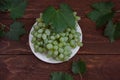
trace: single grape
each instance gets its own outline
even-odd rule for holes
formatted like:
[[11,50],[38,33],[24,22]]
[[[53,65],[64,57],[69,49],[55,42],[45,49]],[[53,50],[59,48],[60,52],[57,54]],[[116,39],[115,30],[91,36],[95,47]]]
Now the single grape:
[[42,33],[43,31],[43,29],[39,29],[38,32],[38,33]]
[[64,42],[64,38],[62,36],[59,40],[60,42]]
[[55,37],[53,36],[49,37],[52,39],[50,40],[55,40]]
[[52,49],[53,47],[53,45],[51,44],[47,44],[46,48],[47,46],[47,49]]
[[54,51],[53,55],[54,55],[55,58],[58,54],[58,51]]
[[77,42],[77,45],[81,47],[83,46],[83,43],[81,42]]
[[56,46],[53,46],[54,50],[57,50],[58,48],[57,44]]
[[50,30],[48,29],[45,30],[46,35],[50,35]]
[[33,44],[36,40],[36,37],[32,37],[32,42]]
[[39,26],[35,25],[34,28],[34,29],[36,32],[39,28]]
[[43,40],[47,38],[46,34],[43,34],[42,37]]
[[73,37],[73,35],[71,34],[69,34],[69,38],[72,39]]
[[41,38],[42,36],[42,34],[37,34],[37,38]]
[[61,60],[63,60],[64,56],[65,55],[61,54],[57,57]]
[[63,53],[65,51],[61,48],[60,48],[57,50],[61,53]]
[[60,36],[58,33],[56,36],[57,39],[61,37]]
[[37,18],[36,21],[37,22],[39,23],[42,22],[42,18]]
[[77,21],[81,19],[79,16],[75,16],[75,18]]

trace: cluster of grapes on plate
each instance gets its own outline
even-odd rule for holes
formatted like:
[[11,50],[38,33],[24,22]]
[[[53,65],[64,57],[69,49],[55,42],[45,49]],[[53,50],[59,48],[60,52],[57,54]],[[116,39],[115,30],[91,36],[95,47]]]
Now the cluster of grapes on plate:
[[[31,33],[33,37],[32,36],[32,41],[31,41],[34,47],[34,51],[37,52],[39,52],[41,54],[47,54],[45,55],[49,58],[52,58],[58,61],[67,61],[71,55],[72,53],[72,51],[70,51],[78,46],[82,47],[81,46],[83,45],[81,41],[80,43],[80,36],[81,36],[80,32],[77,32],[76,29],[74,29],[68,28],[64,30],[66,31],[59,33],[54,33],[50,27],[45,25],[45,23],[43,21],[41,15],[40,17],[36,19],[37,24],[33,26],[35,27],[34,28],[32,32]],[[80,18],[81,17],[76,16],[76,12],[73,13],[76,19],[77,22]]]

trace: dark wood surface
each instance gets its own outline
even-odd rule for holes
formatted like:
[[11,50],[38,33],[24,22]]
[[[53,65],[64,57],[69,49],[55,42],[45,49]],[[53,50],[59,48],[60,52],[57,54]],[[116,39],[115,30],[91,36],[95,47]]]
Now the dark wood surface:
[[[29,2],[25,14],[23,18],[19,20],[24,22],[27,33],[22,37],[20,41],[12,41],[4,38],[0,39],[0,80],[49,80],[51,72],[56,71],[68,72],[70,74],[74,76],[74,80],[80,80],[79,76],[72,74],[71,69],[71,63],[76,60],[81,59],[86,62],[87,66],[87,71],[83,76],[84,80],[120,80],[120,39],[113,43],[110,43],[108,39],[102,35],[103,30],[96,30],[95,25],[92,21],[87,18],[86,15],[88,12],[92,10],[90,6],[93,3],[100,1],[113,1],[115,4],[115,10],[120,10],[120,0],[28,0]],[[78,15],[81,16],[81,21],[79,21],[79,23],[82,29],[83,35],[83,41],[84,45],[74,57],[69,61],[64,63],[58,64],[49,64],[41,61],[34,56],[29,47],[28,40],[28,35],[31,28],[34,23],[36,18],[39,17],[39,13],[41,13],[46,7],[50,5],[57,6],[63,2],[68,3],[76,12],[77,10]],[[8,26],[13,22],[10,17],[8,13],[0,13],[0,22],[5,24]],[[115,14],[115,20],[120,21],[120,13]]]

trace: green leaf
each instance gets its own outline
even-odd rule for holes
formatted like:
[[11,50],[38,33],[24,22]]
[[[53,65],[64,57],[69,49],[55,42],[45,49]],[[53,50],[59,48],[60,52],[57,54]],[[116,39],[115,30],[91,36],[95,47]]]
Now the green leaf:
[[87,17],[94,21],[95,22],[96,22],[97,27],[100,27],[106,24],[109,20],[113,18],[114,14],[114,11],[112,9],[114,6],[115,5],[111,2],[99,2],[94,4],[93,3],[92,8],[95,9],[91,12],[87,14]]
[[[13,18],[11,19],[21,18],[24,14],[27,4],[27,2],[25,1],[21,2],[16,6],[17,7],[13,6],[9,9],[10,11],[10,16]],[[20,0],[18,0],[18,1],[19,1]]]
[[43,17],[42,15],[43,21],[44,21],[46,25],[50,25],[53,29],[54,31],[58,33],[63,31],[68,27],[74,28],[76,23],[75,22],[75,17],[74,17],[72,9],[66,4],[61,4],[60,7],[61,8],[56,10],[54,7],[48,7],[43,13]]
[[23,15],[25,11],[27,5],[27,1],[25,0],[2,0],[4,1],[0,1],[0,10],[3,11],[8,11],[6,10],[10,11],[10,15],[12,19],[14,19],[21,18]]
[[109,21],[104,31],[104,35],[109,38],[112,43],[115,39],[116,39],[120,38],[120,23],[115,24],[111,21]]
[[25,29],[23,27],[24,25],[22,23],[18,22],[14,22],[10,27],[10,32],[9,30],[6,34],[6,38],[7,37],[12,40],[19,40],[20,36],[24,34],[25,33]]
[[51,75],[51,79],[49,80],[73,80],[72,76],[66,73],[60,72],[53,72]]
[[84,74],[86,71],[86,66],[85,62],[84,62],[80,60],[77,61],[72,63],[72,72],[75,74]]
[[112,21],[109,21],[104,31],[104,35],[108,37],[112,43],[114,40],[114,34],[116,25],[114,25]]

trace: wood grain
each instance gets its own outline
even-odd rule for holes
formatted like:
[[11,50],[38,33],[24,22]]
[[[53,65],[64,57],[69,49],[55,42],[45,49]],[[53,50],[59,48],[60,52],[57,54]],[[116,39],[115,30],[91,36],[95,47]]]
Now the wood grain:
[[4,55],[6,56],[0,56],[0,80],[34,80],[49,80],[50,76],[50,73],[55,71],[59,71],[66,72],[74,76],[75,79],[73,80],[78,80],[80,79],[78,75],[76,75],[72,74],[71,69],[71,63],[76,60],[81,59],[85,61],[87,65],[87,71],[84,75],[84,80],[120,80],[120,75],[119,77],[120,71],[120,56],[114,55],[110,56],[112,55],[107,56],[109,55],[94,56],[92,55],[77,55],[69,61],[64,63],[55,65],[56,64],[48,64],[41,61],[36,58],[35,56],[31,55],[14,55],[8,56]]

